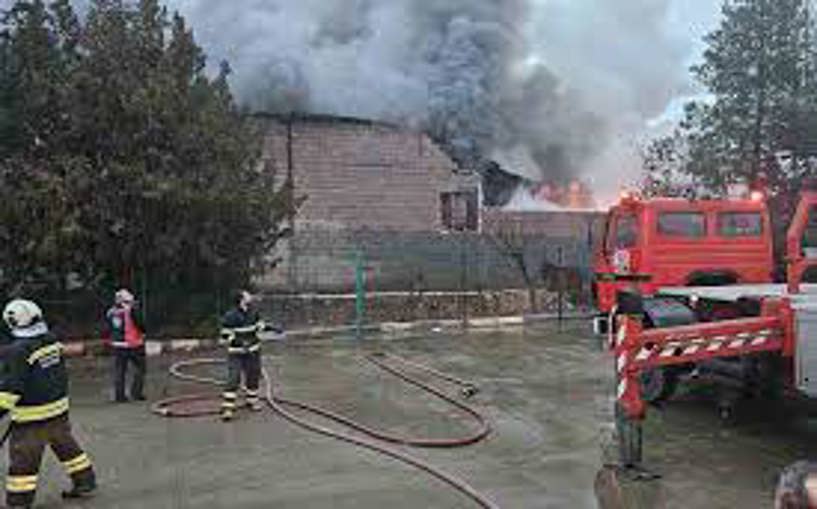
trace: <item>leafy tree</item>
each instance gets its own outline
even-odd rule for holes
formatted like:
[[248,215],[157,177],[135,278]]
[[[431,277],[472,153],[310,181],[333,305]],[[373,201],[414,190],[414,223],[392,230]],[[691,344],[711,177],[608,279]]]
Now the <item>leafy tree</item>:
[[685,139],[680,131],[676,130],[673,134],[653,141],[646,149],[642,155],[644,168],[646,172],[641,188],[643,194],[648,197],[679,197],[684,196],[689,192],[692,183],[689,175],[684,173],[685,167],[688,162],[685,143]]
[[[660,165],[647,158],[647,173],[662,172],[680,162],[679,171],[690,175],[710,189],[721,190],[733,181],[754,182],[761,172],[766,173],[774,189],[779,189],[789,180],[810,172],[804,156],[817,145],[817,126],[814,121],[817,104],[814,41],[808,0],[728,0],[723,5],[721,26],[706,37],[707,48],[701,64],[692,68],[693,74],[711,95],[711,101],[691,103],[687,106],[684,121],[678,126],[683,143],[674,146],[679,153]],[[784,168],[774,163],[776,155],[783,150],[794,153],[796,162]],[[668,139],[655,141],[648,154],[667,148]]]
[[82,23],[67,0],[50,2],[17,0],[0,23],[0,254],[4,261],[0,290],[14,291],[36,280],[62,289],[69,276],[83,284],[147,284],[156,293],[207,291],[247,283],[255,271],[264,267],[265,256],[286,231],[279,227],[297,205],[287,185],[275,187],[275,174],[261,161],[261,134],[253,122],[238,110],[228,84],[229,65],[223,64],[217,76],[208,75],[205,56],[181,15],[168,13],[157,0],[141,0],[133,4],[118,0],[93,0]]

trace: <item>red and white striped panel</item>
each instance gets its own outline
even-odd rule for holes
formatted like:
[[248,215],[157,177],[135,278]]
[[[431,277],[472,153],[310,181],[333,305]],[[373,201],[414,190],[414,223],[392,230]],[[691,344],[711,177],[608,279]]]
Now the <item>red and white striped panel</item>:
[[[629,353],[625,350],[620,352],[616,359],[616,369],[618,381],[617,390],[617,399],[621,399],[625,393],[628,387],[627,379],[625,375],[625,371],[628,365],[629,357]],[[626,338],[626,327],[620,326],[616,338],[616,348],[622,344]]]
[[679,356],[693,355],[704,351],[713,354],[726,349],[732,350],[750,346],[761,346],[775,337],[776,331],[769,329],[765,329],[755,332],[746,332],[728,336],[724,335],[707,338],[687,338],[669,341],[657,348],[650,348],[642,347],[636,357],[636,361],[643,362],[657,358],[669,358]]

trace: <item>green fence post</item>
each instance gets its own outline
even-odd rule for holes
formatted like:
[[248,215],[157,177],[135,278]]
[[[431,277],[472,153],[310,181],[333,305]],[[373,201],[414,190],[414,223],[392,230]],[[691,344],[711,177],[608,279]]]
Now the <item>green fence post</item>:
[[356,258],[355,277],[355,290],[356,330],[357,338],[361,340],[362,334],[362,328],[365,312],[365,274],[364,259],[362,251],[358,249]]

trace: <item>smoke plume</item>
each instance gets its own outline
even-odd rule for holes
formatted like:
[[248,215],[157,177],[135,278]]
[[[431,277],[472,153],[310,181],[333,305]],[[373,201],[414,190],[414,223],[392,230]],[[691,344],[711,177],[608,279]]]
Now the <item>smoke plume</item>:
[[651,122],[682,97],[693,93],[686,68],[700,49],[695,43],[712,27],[718,0],[244,0],[235,3],[221,0],[165,0],[169,9],[177,9],[187,18],[215,68],[221,59],[229,60],[234,73],[231,79],[238,99],[253,109],[274,112],[302,111],[375,118],[426,129],[445,142],[461,161],[472,162],[480,155],[498,160],[505,168],[532,180],[564,181],[574,177],[590,177],[598,189],[638,170],[637,144]]
[[191,18],[201,40],[214,56],[225,57],[234,64],[236,93],[253,109],[272,111],[301,110],[376,118],[405,123],[429,130],[438,139],[443,140],[461,163],[474,164],[482,157],[495,157],[504,167],[533,180],[566,179],[603,148],[608,135],[606,118],[585,108],[579,95],[544,64],[531,59],[533,48],[528,26],[537,8],[528,0],[323,0],[258,2],[241,11],[216,0],[202,0],[176,5]]
[[215,61],[226,57],[235,69],[234,82],[238,96],[254,109],[278,111],[298,110],[377,118],[425,128],[448,143],[461,160],[470,161],[477,153],[499,160],[505,168],[533,180],[563,181],[573,177],[590,177],[598,187],[638,170],[637,146],[651,119],[659,117],[674,99],[693,93],[687,71],[699,39],[711,26],[717,0],[384,0],[246,0],[239,5],[218,0],[167,0],[170,7],[177,8],[191,20],[198,37]]

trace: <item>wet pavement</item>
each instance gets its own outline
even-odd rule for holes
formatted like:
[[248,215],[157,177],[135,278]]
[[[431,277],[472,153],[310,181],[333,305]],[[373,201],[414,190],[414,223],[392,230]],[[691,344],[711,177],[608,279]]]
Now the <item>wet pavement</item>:
[[[274,374],[280,395],[317,404],[372,426],[394,432],[438,438],[467,435],[469,423],[454,409],[381,371],[363,360],[363,354],[381,349],[479,383],[481,392],[471,401],[487,415],[496,430],[486,441],[466,448],[443,450],[412,449],[408,452],[464,479],[505,509],[597,507],[593,486],[601,465],[612,458],[612,384],[610,359],[599,350],[599,342],[583,329],[561,334],[545,328],[452,337],[438,335],[396,342],[340,340],[320,345],[267,344],[265,364]],[[108,361],[72,360],[73,419],[78,436],[95,459],[101,484],[99,496],[81,503],[65,504],[58,498],[65,481],[52,454],[47,456],[36,507],[151,508],[472,508],[476,504],[432,477],[376,453],[301,430],[272,413],[242,414],[237,421],[226,425],[214,418],[166,419],[150,414],[146,403],[110,404]],[[652,410],[646,428],[645,455],[649,467],[665,475],[662,481],[635,488],[649,502],[638,507],[697,508],[769,507],[777,473],[782,466],[807,455],[817,458],[817,422],[800,409],[750,405],[739,408],[737,424],[721,423],[709,398],[687,394],[662,410]],[[216,390],[170,379],[166,374],[169,358],[150,364],[149,399]]]

